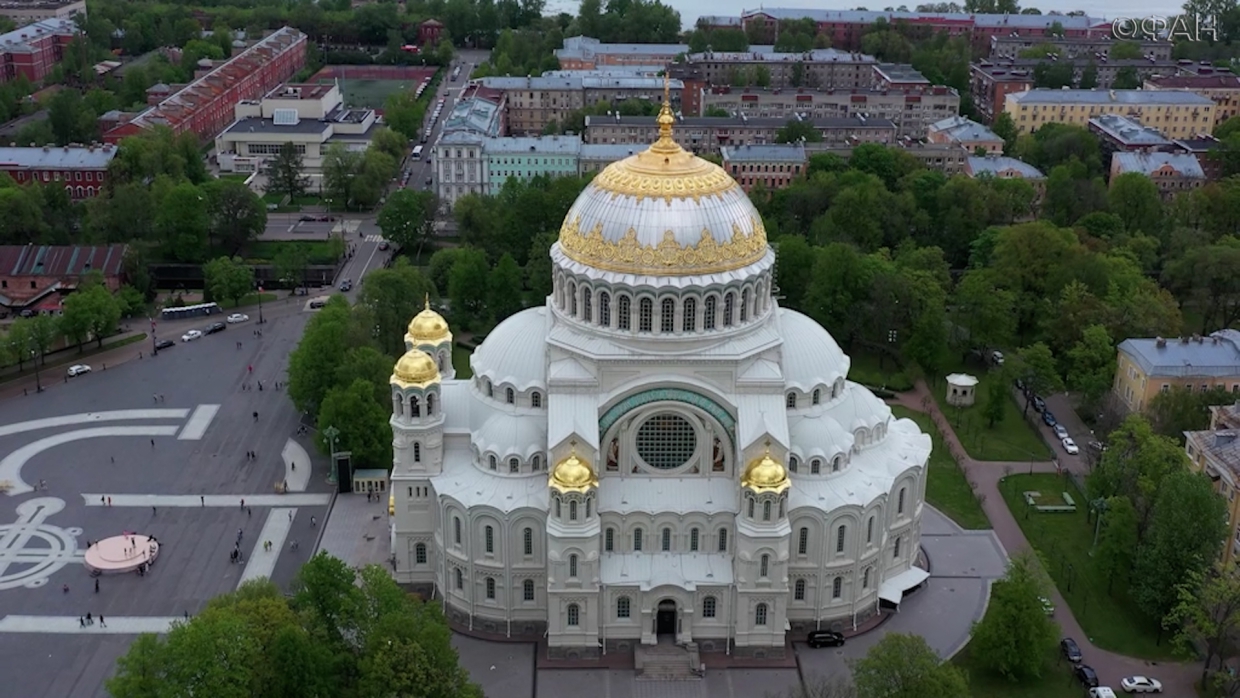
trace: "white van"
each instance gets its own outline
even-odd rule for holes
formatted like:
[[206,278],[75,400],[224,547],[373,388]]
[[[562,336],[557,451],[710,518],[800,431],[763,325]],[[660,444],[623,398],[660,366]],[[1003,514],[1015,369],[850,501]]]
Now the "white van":
[[1088,694],[1090,698],[1117,698],[1116,693],[1110,687],[1093,687],[1095,688],[1090,688]]

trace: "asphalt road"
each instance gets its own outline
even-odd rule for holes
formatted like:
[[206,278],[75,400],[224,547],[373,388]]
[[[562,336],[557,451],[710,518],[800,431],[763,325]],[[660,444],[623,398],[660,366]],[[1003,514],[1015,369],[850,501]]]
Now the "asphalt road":
[[[431,151],[442,135],[444,123],[460,96],[461,91],[468,83],[468,76],[475,66],[486,59],[489,54],[485,51],[460,51],[438,86],[436,100],[442,98],[444,102],[442,111],[438,119],[430,129],[426,130],[427,142],[423,144],[423,152],[419,160],[408,159],[404,169],[410,173],[406,184],[407,188],[420,190],[433,189],[434,185]],[[451,75],[456,66],[461,66],[461,76],[453,82]],[[428,124],[435,107],[433,100],[428,109],[426,117]],[[427,179],[431,179],[431,185],[427,184]]]

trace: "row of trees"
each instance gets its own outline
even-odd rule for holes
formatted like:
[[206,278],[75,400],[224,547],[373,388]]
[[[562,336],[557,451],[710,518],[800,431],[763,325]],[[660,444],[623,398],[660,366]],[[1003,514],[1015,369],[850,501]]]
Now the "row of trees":
[[102,277],[96,273],[86,277],[75,292],[66,297],[60,315],[40,314],[29,317],[18,317],[9,324],[6,332],[0,335],[0,365],[16,365],[22,370],[28,362],[43,363],[46,355],[57,348],[61,341],[77,346],[79,352],[83,351],[87,342],[94,341],[101,348],[105,338],[115,333],[121,318],[144,311],[145,297],[133,287],[125,286],[116,295],[104,285]]

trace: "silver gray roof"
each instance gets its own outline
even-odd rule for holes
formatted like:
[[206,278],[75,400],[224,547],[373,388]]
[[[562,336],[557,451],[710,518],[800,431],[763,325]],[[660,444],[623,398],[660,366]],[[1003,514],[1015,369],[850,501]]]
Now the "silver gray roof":
[[28,52],[33,50],[29,43],[32,39],[50,35],[71,35],[77,33],[78,29],[77,24],[70,18],[52,18],[39,21],[0,35],[0,48],[9,52]]
[[594,160],[617,161],[644,150],[648,147],[643,144],[583,144],[580,149],[580,158],[584,160]]
[[899,20],[934,19],[959,22],[970,22],[979,27],[1046,28],[1057,22],[1065,29],[1085,29],[1110,24],[1105,20],[1081,16],[1051,15],[939,13],[849,10],[817,10],[793,8],[763,8],[742,12],[742,18],[764,15],[781,20],[808,18],[820,23],[872,23],[882,18],[890,22]]
[[116,147],[111,145],[89,147],[83,146],[48,147],[0,147],[0,169],[22,168],[37,169],[106,169],[116,155]]
[[804,162],[807,158],[806,150],[803,144],[750,144],[732,147],[724,147],[720,149],[722,158],[725,162],[729,161],[740,162]]
[[1073,89],[1061,90],[1038,88],[1009,95],[1018,104],[1066,104],[1099,105],[1111,104],[1126,105],[1154,105],[1207,106],[1215,104],[1212,100],[1192,92],[1176,90],[1092,90]]
[[1207,337],[1193,338],[1167,338],[1160,343],[1157,338],[1131,338],[1120,343],[1118,349],[1133,360],[1148,377],[1228,377],[1240,374],[1240,331],[1232,329],[1218,331]]
[[1000,137],[984,125],[970,120],[962,116],[953,116],[934,123],[929,126],[929,132],[943,132],[954,141],[962,142],[977,141],[1002,141]]
[[1142,125],[1139,121],[1117,114],[1104,114],[1090,119],[1089,123],[1099,130],[1115,139],[1127,144],[1143,146],[1156,146],[1169,145],[1170,141],[1156,129]]
[[532,153],[547,155],[578,155],[582,144],[580,139],[574,136],[540,136],[538,137],[508,137],[488,138],[482,141],[483,152],[489,155],[502,155],[506,154],[525,155]]
[[1197,157],[1189,153],[1143,152],[1116,152],[1113,156],[1112,167],[1117,169],[1122,173],[1136,172],[1149,175],[1161,167],[1169,166],[1175,169],[1181,176],[1199,178],[1204,178],[1205,174]]
[[1040,170],[1018,159],[1004,156],[987,156],[983,157],[969,156],[967,160],[970,171],[976,176],[980,174],[998,175],[1002,172],[1012,170],[1019,172],[1025,179],[1041,179],[1045,176]]

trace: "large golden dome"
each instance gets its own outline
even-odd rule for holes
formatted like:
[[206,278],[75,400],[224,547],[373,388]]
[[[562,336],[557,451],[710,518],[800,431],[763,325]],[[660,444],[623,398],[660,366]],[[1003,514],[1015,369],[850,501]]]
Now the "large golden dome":
[[574,443],[570,455],[552,468],[549,479],[549,486],[561,492],[584,492],[598,484],[597,476],[589,464],[577,456]]
[[758,262],[769,252],[761,217],[741,187],[720,167],[680,148],[671,135],[675,119],[667,98],[658,117],[659,137],[648,149],[609,165],[588,185],[570,209],[560,230],[559,248],[566,257],[587,266],[608,271],[646,275],[698,275],[733,270]]
[[785,466],[771,457],[769,442],[763,456],[751,462],[746,469],[742,477],[742,486],[758,492],[782,492],[790,487],[790,483]]
[[451,333],[447,321],[429,306],[429,296],[426,295],[424,309],[415,316],[410,322],[407,329],[408,336],[415,343],[425,342],[438,343],[446,339],[451,339]]
[[390,382],[403,388],[414,387],[425,387],[440,380],[440,375],[438,367],[434,359],[424,352],[415,348],[404,354],[396,363]]

